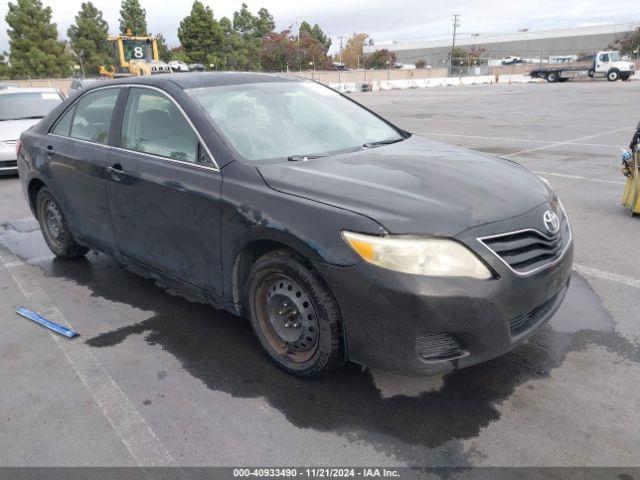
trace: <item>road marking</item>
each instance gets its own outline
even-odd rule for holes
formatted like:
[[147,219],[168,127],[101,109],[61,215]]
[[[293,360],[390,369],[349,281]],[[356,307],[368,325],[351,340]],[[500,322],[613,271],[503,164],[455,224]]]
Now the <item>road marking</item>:
[[[99,361],[81,340],[69,340],[54,333],[49,332],[94,400],[101,409],[104,415],[137,464],[144,467],[175,467],[179,465],[148,424]],[[0,239],[8,253],[0,249],[0,260],[28,301],[29,307],[56,323],[73,328],[30,272],[25,263],[18,259],[10,250],[4,239]],[[17,266],[25,267],[18,270]]]
[[[442,133],[418,132],[422,135],[431,136],[438,136],[455,137],[475,139],[491,140],[515,142],[530,143],[541,143],[547,145],[562,143],[563,142],[541,140],[523,139],[486,136],[470,135],[456,134]],[[580,142],[580,143],[569,142],[566,144],[573,144],[583,146],[598,147],[614,149],[617,148],[624,148],[624,146],[618,145],[597,144],[585,143]]]
[[517,156],[523,154],[547,149],[565,145],[578,143],[584,140],[612,134],[633,129],[634,127],[626,127],[617,129],[603,132],[587,136],[577,138],[561,142],[558,142],[534,148],[519,151],[506,155],[507,157],[512,156]]
[[594,178],[575,175],[556,173],[540,171],[533,171],[531,172],[540,175],[553,176],[572,179],[583,180],[601,183],[610,184],[621,185],[625,185],[626,182],[622,181],[618,181],[599,179]]
[[580,273],[602,279],[614,282],[623,284],[640,289],[640,280],[634,278],[621,275],[609,272],[586,266],[578,264],[574,264],[574,270]]

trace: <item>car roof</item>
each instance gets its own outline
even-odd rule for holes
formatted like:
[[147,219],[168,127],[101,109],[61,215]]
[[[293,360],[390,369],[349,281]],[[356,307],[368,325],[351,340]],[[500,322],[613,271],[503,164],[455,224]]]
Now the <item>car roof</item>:
[[59,93],[59,90],[55,88],[43,87],[21,87],[12,85],[5,88],[0,88],[0,95],[16,93]]
[[149,76],[131,77],[121,78],[113,81],[111,84],[115,85],[120,84],[138,84],[162,87],[168,83],[172,83],[185,90],[195,88],[223,86],[256,83],[293,82],[303,81],[304,80],[287,74],[277,74],[246,72],[196,72],[188,73],[167,74],[160,74]]

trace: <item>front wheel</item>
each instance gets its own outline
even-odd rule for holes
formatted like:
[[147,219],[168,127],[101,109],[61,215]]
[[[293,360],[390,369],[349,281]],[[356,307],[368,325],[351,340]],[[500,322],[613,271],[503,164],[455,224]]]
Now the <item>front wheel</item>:
[[263,348],[277,365],[288,372],[305,377],[313,377],[330,373],[340,367],[346,359],[341,318],[337,303],[332,293],[308,261],[296,253],[286,250],[277,250],[266,254],[256,261],[251,269],[248,282],[247,305],[251,324]]
[[617,81],[620,77],[620,72],[616,69],[611,69],[607,74],[607,80],[611,82]]
[[82,257],[89,251],[89,249],[76,243],[69,228],[65,217],[60,207],[55,199],[45,186],[39,190],[37,197],[36,210],[39,222],[45,241],[52,252],[58,257],[68,259]]

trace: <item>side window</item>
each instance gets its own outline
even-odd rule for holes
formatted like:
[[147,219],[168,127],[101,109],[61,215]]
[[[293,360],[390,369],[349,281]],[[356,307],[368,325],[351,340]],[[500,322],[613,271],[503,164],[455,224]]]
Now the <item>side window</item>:
[[605,63],[609,61],[609,55],[607,54],[601,54],[600,59],[601,62],[605,62]]
[[87,94],[78,101],[75,113],[71,127],[71,137],[103,144],[107,143],[112,116],[120,90],[119,88],[109,88]]
[[76,106],[74,105],[65,112],[62,116],[57,122],[52,132],[52,133],[63,136],[69,136],[70,132],[71,124]]
[[180,111],[173,102],[163,94],[148,89],[132,88],[129,94],[123,120],[121,143],[122,148],[187,162],[196,163],[198,159],[198,143],[197,136]]

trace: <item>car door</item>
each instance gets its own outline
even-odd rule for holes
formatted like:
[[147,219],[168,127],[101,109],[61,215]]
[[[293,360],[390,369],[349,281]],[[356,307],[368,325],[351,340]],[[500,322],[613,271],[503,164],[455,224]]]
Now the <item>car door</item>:
[[138,86],[130,88],[120,122],[118,145],[109,155],[108,160],[110,176],[107,186],[109,205],[117,243],[121,254],[170,276],[205,289],[217,295],[222,293],[221,265],[220,260],[221,208],[220,201],[222,178],[211,155],[182,109],[173,98],[163,91],[149,87]]
[[60,203],[75,235],[89,239],[97,245],[107,250],[113,249],[115,243],[106,194],[106,162],[110,132],[116,104],[122,88],[110,87],[89,92],[78,99],[57,121],[41,145],[48,159],[53,193]]

